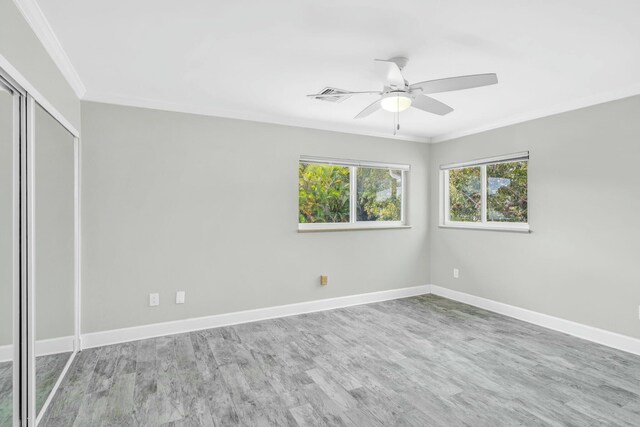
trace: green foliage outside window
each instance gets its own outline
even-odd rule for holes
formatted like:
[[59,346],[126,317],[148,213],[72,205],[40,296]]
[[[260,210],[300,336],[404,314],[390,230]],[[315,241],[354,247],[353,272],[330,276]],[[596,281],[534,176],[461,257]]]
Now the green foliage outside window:
[[401,189],[402,175],[401,171],[396,171],[387,169],[369,168],[358,168],[356,173],[357,179],[357,221],[401,221]]
[[528,162],[510,162],[508,163],[501,163],[487,166],[487,220],[499,222],[513,222],[528,223],[527,204],[527,168]]
[[349,222],[350,167],[315,164],[309,164],[299,163],[299,223],[334,223]]
[[[348,223],[350,219],[350,167],[321,164],[315,164],[299,163],[299,223]],[[388,169],[368,168],[357,167],[356,172],[356,221],[401,221],[402,172]]]
[[481,192],[481,171],[480,167],[468,167],[470,168],[455,169],[449,170],[449,188],[450,210],[450,221],[481,222],[481,205],[482,201]]

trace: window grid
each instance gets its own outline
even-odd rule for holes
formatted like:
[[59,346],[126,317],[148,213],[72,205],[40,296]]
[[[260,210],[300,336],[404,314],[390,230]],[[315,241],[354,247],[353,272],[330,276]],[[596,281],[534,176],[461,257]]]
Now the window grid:
[[[316,164],[336,166],[349,166],[349,222],[338,223],[332,222],[317,222],[305,223],[299,222],[299,230],[347,229],[352,228],[374,228],[407,227],[407,184],[408,172],[410,167],[406,165],[386,164],[382,163],[345,161],[342,165],[339,160],[331,159],[325,163],[321,158],[310,158],[302,157],[299,162],[301,164],[307,164],[311,163]],[[400,186],[400,220],[372,220],[368,221],[358,220],[358,178],[357,173],[359,168],[366,169],[382,169],[390,171],[394,170],[399,171],[401,175]]]
[[[529,232],[529,222],[490,221],[488,219],[488,209],[487,166],[490,166],[501,163],[522,162],[524,161],[528,163],[528,152],[526,158],[519,157],[511,159],[507,158],[501,159],[492,163],[487,162],[475,164],[470,162],[461,167],[456,167],[442,168],[440,172],[441,183],[440,200],[441,207],[440,222],[440,227],[468,228],[504,230],[521,231]],[[451,221],[450,171],[453,170],[471,168],[480,166],[481,194],[481,207],[480,222],[464,221]]]

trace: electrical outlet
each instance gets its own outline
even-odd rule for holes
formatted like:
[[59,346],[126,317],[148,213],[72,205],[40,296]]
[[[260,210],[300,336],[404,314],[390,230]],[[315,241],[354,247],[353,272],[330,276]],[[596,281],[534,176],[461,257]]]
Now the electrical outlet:
[[454,268],[453,271],[453,277],[457,279],[458,277],[459,279],[459,270],[458,268]]
[[176,294],[176,304],[184,304],[185,302],[185,291],[177,291]]
[[324,286],[328,284],[328,276],[322,275],[320,277],[320,283],[323,287]]
[[158,293],[150,293],[149,296],[149,306],[158,306],[160,302]]

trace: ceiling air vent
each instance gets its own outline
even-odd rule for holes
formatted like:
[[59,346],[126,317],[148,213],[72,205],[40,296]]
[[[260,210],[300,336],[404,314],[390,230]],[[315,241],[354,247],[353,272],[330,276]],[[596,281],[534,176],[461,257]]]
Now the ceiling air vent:
[[352,95],[348,95],[349,92],[344,90],[333,88],[327,87],[318,92],[318,94],[325,95],[336,95],[334,96],[329,96],[315,97],[315,99],[323,101],[336,103],[341,102],[350,97]]

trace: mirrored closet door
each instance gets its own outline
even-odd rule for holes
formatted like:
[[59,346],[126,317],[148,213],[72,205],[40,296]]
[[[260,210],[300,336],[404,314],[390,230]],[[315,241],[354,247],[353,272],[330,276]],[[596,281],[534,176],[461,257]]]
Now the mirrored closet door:
[[33,109],[32,142],[30,146],[33,158],[31,163],[33,183],[30,187],[31,191],[32,211],[31,250],[32,276],[29,281],[32,289],[35,347],[35,409],[38,420],[41,420],[58,387],[76,349],[76,265],[75,261],[76,227],[75,138],[65,127],[36,102]]
[[60,425],[53,410],[57,398],[64,394],[61,390],[66,372],[70,369],[79,346],[79,134],[54,107],[42,107],[50,104],[38,94],[34,99],[26,87],[29,83],[21,76],[14,77],[0,68],[0,427],[32,427],[38,425]]
[[19,199],[19,166],[18,162],[20,110],[21,96],[9,83],[0,77],[0,426],[13,426],[17,418],[19,373],[17,359],[18,354],[17,341],[17,311],[19,287],[18,277],[19,267],[18,251],[19,225],[18,203]]

